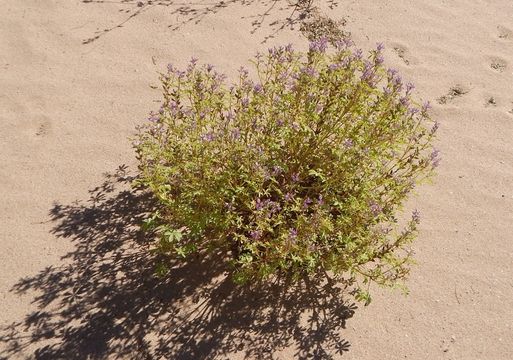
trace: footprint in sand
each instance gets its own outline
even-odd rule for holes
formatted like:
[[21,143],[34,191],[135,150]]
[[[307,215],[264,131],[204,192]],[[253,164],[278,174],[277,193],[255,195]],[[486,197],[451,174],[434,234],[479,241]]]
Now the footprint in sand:
[[490,66],[492,69],[500,73],[504,72],[507,68],[507,62],[503,59],[496,57],[495,57],[491,59]]
[[447,94],[444,95],[438,98],[437,101],[440,104],[446,104],[450,102],[454,99],[462,96],[469,92],[469,89],[466,88],[460,85],[456,85],[452,87],[451,87]]
[[493,107],[497,106],[497,101],[495,97],[491,96],[488,98],[487,99],[485,103],[485,107],[488,107],[493,106]]
[[500,26],[497,26],[498,33],[498,37],[501,39],[507,39],[512,40],[513,38],[513,32],[511,29],[498,25]]
[[415,63],[415,60],[411,55],[407,47],[401,44],[400,44],[394,43],[396,44],[392,44],[392,48],[399,58],[407,65],[411,65]]
[[39,138],[41,137],[45,137],[50,134],[51,130],[51,121],[45,116],[41,116],[38,118],[40,118],[38,122],[36,123],[38,124],[36,130],[34,134]]

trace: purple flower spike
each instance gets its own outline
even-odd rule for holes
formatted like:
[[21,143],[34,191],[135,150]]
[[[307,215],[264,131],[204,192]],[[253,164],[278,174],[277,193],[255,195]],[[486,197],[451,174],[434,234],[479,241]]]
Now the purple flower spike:
[[241,100],[241,104],[245,107],[247,107],[249,104],[249,99],[246,97]]
[[387,70],[387,74],[389,81],[393,79],[397,74],[397,70],[392,68],[391,68]]
[[428,101],[424,102],[424,103],[422,107],[422,111],[424,114],[428,112],[426,111],[429,111],[432,107],[429,101]]
[[414,84],[410,83],[409,82],[406,86],[406,93],[407,95],[411,94],[411,93],[415,88]]
[[382,65],[384,63],[384,59],[383,55],[379,54],[380,55],[376,56],[375,61],[376,65]]
[[241,66],[239,69],[239,72],[242,77],[247,77],[249,73],[249,72],[245,67]]
[[254,92],[259,94],[263,92],[263,88],[261,84],[256,84],[254,87]]
[[296,239],[298,234],[296,229],[293,228],[289,230],[289,237],[291,240],[295,240]]
[[344,139],[343,146],[348,149],[354,146],[354,144],[352,140],[350,139],[346,139],[345,141]]
[[292,176],[292,181],[294,182],[298,182],[299,180],[299,175],[298,173],[294,173]]
[[209,142],[213,141],[215,137],[213,133],[211,132],[209,132],[201,136],[201,139],[204,141]]
[[254,230],[250,232],[250,235],[253,240],[259,240],[257,239],[261,238],[262,234],[261,230]]
[[406,97],[401,97],[400,100],[399,100],[402,106],[407,107],[409,106],[410,102],[409,98],[405,96]]
[[420,222],[420,213],[416,208],[412,213],[412,219],[415,223],[419,224]]
[[314,76],[318,73],[316,71],[314,68],[310,67],[307,67],[302,69],[302,72],[308,75],[313,77]]
[[382,211],[382,207],[378,204],[374,202],[370,205],[370,209],[373,215],[376,216]]
[[310,51],[324,53],[326,50],[328,46],[328,40],[324,37],[321,38],[316,40],[310,43]]
[[436,120],[432,127],[430,131],[431,135],[435,134],[437,131],[439,127],[439,122],[437,121]]
[[434,149],[430,155],[430,159],[432,164],[432,167],[435,168],[439,166],[441,159],[440,155],[440,151],[438,149]]
[[379,52],[383,51],[385,47],[383,43],[381,42],[379,43],[377,43],[377,51]]

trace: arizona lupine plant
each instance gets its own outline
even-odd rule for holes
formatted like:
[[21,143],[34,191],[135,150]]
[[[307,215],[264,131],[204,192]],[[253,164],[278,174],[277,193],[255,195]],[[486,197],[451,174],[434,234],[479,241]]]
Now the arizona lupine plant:
[[332,49],[324,39],[311,43],[308,53],[296,52],[291,46],[271,48],[267,54],[257,54],[254,60],[255,76],[251,77],[247,69],[240,68],[238,81],[229,87],[225,83],[226,77],[209,65],[202,66],[193,58],[184,72],[170,65],[162,78],[164,100],[160,112],[151,114],[149,123],[141,128],[135,146],[140,162],[140,184],[150,189],[162,206],[146,223],[159,234],[158,248],[163,253],[184,258],[193,253],[213,252],[233,270],[234,281],[243,283],[288,273],[294,280],[306,276],[337,276],[351,279],[358,287],[357,298],[369,302],[368,287],[372,282],[388,286],[401,286],[412,262],[409,246],[416,235],[420,216],[415,210],[409,221],[403,222],[402,205],[416,185],[431,177],[440,160],[438,151],[432,145],[438,125],[428,115],[429,103],[417,104],[412,97],[413,85],[404,83],[395,70],[385,68],[381,44],[366,56],[348,40],[341,40]]

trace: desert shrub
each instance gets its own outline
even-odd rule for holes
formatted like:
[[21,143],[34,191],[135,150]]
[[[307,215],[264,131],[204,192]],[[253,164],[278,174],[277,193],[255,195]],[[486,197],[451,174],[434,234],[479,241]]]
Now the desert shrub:
[[[258,54],[254,60],[254,77],[244,68],[239,69],[239,80],[229,88],[225,84],[225,76],[215,71],[211,65],[200,65],[193,58],[184,72],[170,65],[162,78],[164,98],[160,112],[151,114],[148,125],[142,127],[135,142],[140,165],[139,184],[150,189],[161,204],[161,209],[146,222],[148,228],[156,229],[159,236],[158,250],[163,253],[181,257],[212,252],[232,270],[236,282],[254,281],[279,274],[290,274],[294,278],[332,274],[364,284],[397,285],[408,272],[411,259],[409,245],[416,235],[420,215],[416,210],[409,220],[402,216],[401,206],[416,184],[430,177],[439,161],[438,152],[432,145],[438,124],[428,117],[429,104],[417,105],[412,98],[413,84],[404,84],[396,71],[383,67],[382,44],[365,56],[347,39],[328,49],[327,41],[321,39],[312,43],[307,54],[294,51],[291,46],[272,48],[266,55]],[[364,300],[369,300],[364,290],[357,295]]]

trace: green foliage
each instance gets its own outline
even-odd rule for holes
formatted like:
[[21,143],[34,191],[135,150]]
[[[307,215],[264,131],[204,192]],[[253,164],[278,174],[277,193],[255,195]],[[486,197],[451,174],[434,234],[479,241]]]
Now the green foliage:
[[[395,71],[384,67],[381,44],[366,57],[347,40],[339,41],[333,49],[322,39],[312,43],[307,54],[294,51],[291,46],[270,49],[266,56],[259,54],[254,58],[255,72],[253,80],[246,69],[241,68],[238,82],[227,89],[223,77],[210,65],[200,66],[194,58],[183,72],[169,65],[167,74],[162,74],[164,101],[159,112],[151,115],[149,124],[142,127],[135,144],[140,164],[139,184],[150,189],[161,204],[161,210],[146,222],[145,227],[156,231],[160,238],[158,248],[162,253],[180,257],[213,251],[234,270],[234,280],[241,282],[252,281],[283,273],[298,277],[331,273],[362,282],[393,286],[408,273],[411,257],[409,245],[416,235],[420,215],[415,211],[409,221],[399,226],[398,215],[403,203],[416,184],[432,175],[433,169],[439,163],[438,152],[432,146],[438,124],[431,121],[428,115],[429,104],[417,105],[411,98],[413,84],[404,85]],[[367,291],[360,290],[356,297],[365,302],[371,301]]]

